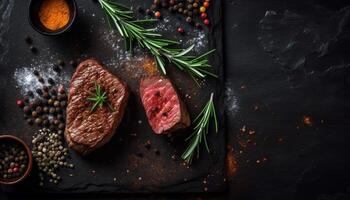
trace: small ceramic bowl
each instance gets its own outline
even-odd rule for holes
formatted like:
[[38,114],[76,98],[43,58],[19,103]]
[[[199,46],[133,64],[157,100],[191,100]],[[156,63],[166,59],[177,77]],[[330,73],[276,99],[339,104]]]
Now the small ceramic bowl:
[[4,179],[1,176],[0,179],[0,184],[3,184],[10,185],[18,183],[25,179],[29,174],[32,168],[32,155],[30,150],[27,144],[20,139],[14,136],[10,135],[0,135],[0,143],[6,142],[8,144],[17,144],[23,147],[28,157],[28,161],[25,172],[19,177],[14,178]]
[[68,23],[63,27],[57,30],[51,30],[46,28],[41,22],[39,18],[39,12],[41,5],[44,0],[31,0],[29,6],[29,21],[34,30],[44,35],[52,36],[61,34],[65,32],[69,29],[70,29],[72,25],[75,20],[77,13],[77,8],[76,1],[74,0],[65,0],[67,3],[69,7],[70,17]]

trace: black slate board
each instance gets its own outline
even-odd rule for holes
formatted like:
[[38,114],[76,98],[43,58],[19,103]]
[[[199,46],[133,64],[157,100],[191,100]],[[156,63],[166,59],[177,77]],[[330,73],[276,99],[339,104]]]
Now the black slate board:
[[[0,116],[0,134],[7,133],[16,135],[25,140],[28,144],[35,129],[26,125],[21,112],[13,102],[22,95],[16,85],[13,75],[17,68],[28,67],[45,62],[52,63],[59,59],[63,59],[67,62],[71,59],[91,57],[97,58],[107,65],[109,69],[126,81],[132,89],[132,94],[126,114],[116,134],[109,143],[84,159],[71,150],[72,161],[77,167],[73,170],[63,169],[59,172],[64,180],[58,185],[48,183],[42,188],[37,187],[37,172],[34,170],[29,178],[22,184],[15,187],[3,187],[4,192],[19,192],[84,193],[98,192],[107,193],[138,193],[197,192],[213,192],[222,191],[225,187],[225,137],[223,93],[223,78],[209,80],[203,83],[202,88],[198,88],[189,76],[170,66],[168,76],[173,80],[189,109],[192,119],[197,115],[213,90],[216,94],[217,113],[220,121],[219,133],[215,135],[212,130],[208,138],[211,149],[210,155],[203,151],[199,160],[195,161],[191,167],[184,166],[180,160],[175,161],[170,158],[174,153],[178,158],[185,148],[184,139],[190,132],[171,137],[154,135],[147,122],[139,99],[137,90],[138,80],[131,76],[129,65],[115,67],[116,62],[111,62],[111,58],[117,53],[100,42],[101,31],[107,30],[107,24],[102,22],[103,14],[98,5],[90,1],[78,1],[78,17],[72,30],[64,35],[55,37],[46,37],[35,32],[23,18],[27,13],[27,2],[17,1],[14,6],[10,19],[9,30],[4,36],[4,41],[8,42],[8,52],[0,65],[1,72],[0,79],[0,102],[0,113],[7,113]],[[221,1],[213,1],[210,13],[212,26],[210,30],[206,30],[209,42],[207,47],[218,49],[209,59],[219,77],[223,77],[221,30]],[[34,44],[39,50],[38,55],[32,55],[24,41],[25,35],[31,35],[34,39]],[[163,34],[171,36],[183,41],[188,41],[191,35],[183,37],[175,34],[174,30]],[[146,5],[145,1],[119,1],[128,5],[132,4],[134,9],[141,2]],[[175,30],[179,20],[177,17],[169,17],[170,22]],[[63,72],[69,76],[75,71],[72,67],[66,66]],[[150,139],[152,143],[152,148],[149,152],[143,144]],[[156,155],[153,149],[160,149],[160,155]],[[137,153],[144,153],[142,158],[138,157]],[[186,94],[190,94],[191,98],[185,98]],[[67,175],[73,173],[73,178]]]

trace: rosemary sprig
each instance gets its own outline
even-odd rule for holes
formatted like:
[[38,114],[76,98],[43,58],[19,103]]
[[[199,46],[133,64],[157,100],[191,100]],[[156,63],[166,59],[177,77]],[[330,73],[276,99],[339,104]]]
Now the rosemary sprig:
[[181,157],[186,162],[190,165],[192,161],[195,154],[196,152],[197,154],[197,158],[199,158],[200,149],[200,145],[203,140],[208,153],[210,152],[206,137],[208,133],[211,118],[215,119],[214,120],[215,131],[217,134],[218,130],[218,125],[215,108],[213,101],[213,99],[214,93],[212,93],[210,98],[209,100],[201,112],[196,118],[193,122],[197,123],[195,127],[194,126],[194,131],[185,141],[189,141],[189,145]]
[[211,65],[208,64],[207,56],[216,50],[212,50],[197,57],[189,55],[189,52],[194,48],[194,44],[185,49],[175,48],[172,46],[179,44],[177,41],[164,39],[161,34],[157,33],[155,29],[144,28],[142,25],[152,22],[157,21],[153,19],[138,20],[133,17],[133,12],[126,7],[110,0],[99,0],[99,2],[106,15],[110,27],[117,30],[125,40],[126,49],[132,52],[133,44],[136,43],[143,48],[147,48],[154,57],[158,66],[164,74],[166,74],[165,63],[165,59],[174,64],[178,68],[187,72],[194,78],[205,78],[207,75],[217,77],[214,73],[211,72]]
[[101,89],[101,85],[95,83],[95,92],[90,94],[92,94],[92,97],[86,98],[90,101],[94,103],[91,109],[91,113],[92,112],[98,107],[102,108],[104,104],[107,104],[112,111],[114,111],[114,109],[108,102],[107,96],[106,92]]

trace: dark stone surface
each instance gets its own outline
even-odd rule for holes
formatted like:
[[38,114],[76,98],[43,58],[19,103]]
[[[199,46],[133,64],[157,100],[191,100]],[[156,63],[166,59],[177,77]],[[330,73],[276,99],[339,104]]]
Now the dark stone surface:
[[[189,167],[183,163],[180,158],[187,145],[184,141],[191,133],[191,129],[170,135],[155,135],[149,126],[138,93],[139,79],[146,73],[137,71],[133,58],[128,62],[121,64],[121,60],[111,61],[111,58],[119,56],[125,52],[122,46],[120,51],[114,51],[112,45],[107,43],[116,43],[118,36],[111,40],[103,41],[109,31],[108,22],[103,22],[104,14],[98,5],[92,1],[78,1],[79,13],[74,26],[68,33],[55,37],[48,37],[36,33],[25,20],[21,21],[23,13],[27,13],[27,1],[16,1],[10,19],[9,30],[4,37],[4,41],[9,41],[8,54],[0,65],[2,82],[0,89],[2,91],[0,113],[7,113],[0,116],[0,132],[15,134],[30,144],[33,128],[26,124],[21,111],[15,104],[17,98],[21,98],[21,90],[16,88],[16,83],[13,77],[16,69],[24,67],[35,67],[44,63],[47,68],[52,67],[48,64],[57,63],[57,59],[63,59],[67,65],[63,67],[61,77],[67,75],[69,78],[75,69],[68,65],[70,59],[83,59],[91,56],[99,59],[105,64],[107,68],[119,76],[130,86],[132,93],[126,113],[116,134],[108,144],[88,156],[83,158],[74,151],[70,151],[71,161],[75,166],[75,170],[63,169],[59,172],[63,180],[59,185],[51,184],[47,180],[42,189],[38,185],[37,174],[35,170],[28,179],[20,185],[12,186],[2,186],[3,190],[10,193],[100,193],[161,193],[216,192],[225,190],[225,134],[223,94],[224,78],[223,73],[222,56],[221,2],[217,2],[212,5],[219,9],[212,10],[212,29],[205,29],[209,39],[203,50],[216,47],[217,51],[210,56],[210,62],[215,66],[214,71],[222,78],[209,80],[200,84],[206,90],[201,90],[191,77],[172,66],[167,65],[168,75],[175,85],[187,106],[192,120],[199,114],[200,110],[210,97],[211,93],[215,91],[217,108],[220,125],[218,134],[208,134],[208,140],[211,151],[210,155],[203,150],[202,156]],[[173,16],[168,18],[171,29],[160,28],[164,35],[173,35],[178,40],[186,41],[191,39],[193,28],[183,21],[188,32],[184,37],[176,32],[176,25],[180,20]],[[25,40],[26,35],[30,35],[38,52],[34,55],[30,52]],[[147,4],[143,1],[118,1],[134,8],[141,4]],[[151,147],[148,151],[144,145],[147,140],[151,140]],[[146,56],[138,51],[134,55],[145,60]],[[172,159],[173,154],[177,159]],[[142,152],[142,157],[138,156]]]
[[[349,5],[349,1],[345,0],[282,0],[224,0],[223,4],[224,22],[224,49],[227,97],[227,132],[229,144],[233,147],[234,157],[237,162],[237,169],[229,179],[229,188],[227,192],[213,195],[194,195],[182,197],[177,195],[163,196],[156,195],[146,196],[106,196],[105,199],[210,199],[269,200],[273,199],[322,200],[345,200],[350,199],[349,165],[348,154],[350,148],[348,144],[349,138],[349,76],[348,63],[349,53],[346,49],[348,45],[348,21],[342,9]],[[325,58],[314,58],[319,52],[314,53],[307,52],[303,55],[291,53],[294,62],[296,58],[305,57],[306,62],[293,70],[285,70],[292,68],[289,62],[286,66],[277,63],[274,54],[278,55],[279,51],[266,52],[262,46],[262,42],[257,38],[262,35],[260,21],[268,10],[273,10],[278,14],[276,22],[280,23],[287,10],[299,15],[317,30],[327,21],[335,19],[329,16],[336,16],[337,20],[332,22],[331,32],[327,32],[322,28],[321,33],[327,35],[320,43],[331,41],[327,37],[337,33],[340,27],[344,27],[339,39],[330,42],[335,45],[330,49],[336,49],[335,53]],[[303,116],[309,116],[312,120],[312,126],[306,125],[303,121]],[[245,125],[247,130],[254,130],[255,134],[243,133],[239,130]],[[81,196],[76,199],[102,199],[95,196]],[[285,43],[289,32],[281,32],[288,33],[277,36]],[[306,44],[310,44],[309,38],[301,37]],[[298,24],[305,25],[305,21],[296,20]],[[291,29],[288,25],[284,28],[294,31],[303,29]],[[252,145],[246,145],[248,138]],[[319,18],[320,13],[327,17]]]

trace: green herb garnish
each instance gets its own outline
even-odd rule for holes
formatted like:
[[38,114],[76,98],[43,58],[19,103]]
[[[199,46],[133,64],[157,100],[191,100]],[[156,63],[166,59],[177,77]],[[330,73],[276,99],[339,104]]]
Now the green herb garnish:
[[208,153],[210,152],[206,138],[206,136],[208,133],[210,122],[210,121],[213,117],[214,121],[215,129],[216,134],[218,131],[218,125],[213,98],[214,94],[212,93],[210,98],[206,105],[201,112],[196,118],[193,122],[197,123],[195,127],[194,126],[194,131],[185,141],[189,141],[189,145],[181,157],[186,163],[191,164],[194,154],[197,153],[197,158],[199,158],[200,149],[200,145],[203,140]]
[[91,109],[92,112],[98,107],[102,108],[104,104],[107,104],[112,111],[114,111],[114,109],[108,102],[107,96],[106,92],[101,89],[101,85],[95,83],[95,92],[90,94],[92,94],[92,97],[86,98],[90,101],[94,103]]
[[109,24],[112,29],[117,29],[118,31],[125,40],[126,50],[131,51],[134,43],[143,48],[147,48],[154,57],[158,66],[164,74],[166,74],[165,63],[165,59],[174,64],[178,68],[187,72],[194,78],[203,78],[209,75],[214,77],[218,77],[210,71],[212,66],[208,64],[207,56],[216,50],[212,50],[197,57],[189,55],[189,52],[195,47],[193,45],[185,49],[175,48],[172,46],[180,44],[176,41],[164,39],[161,34],[157,33],[155,29],[149,29],[142,26],[144,24],[153,22],[158,20],[150,19],[138,20],[133,17],[133,11],[124,6],[109,0],[99,0],[99,2],[106,15]]

